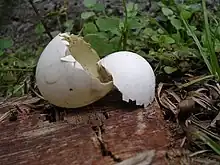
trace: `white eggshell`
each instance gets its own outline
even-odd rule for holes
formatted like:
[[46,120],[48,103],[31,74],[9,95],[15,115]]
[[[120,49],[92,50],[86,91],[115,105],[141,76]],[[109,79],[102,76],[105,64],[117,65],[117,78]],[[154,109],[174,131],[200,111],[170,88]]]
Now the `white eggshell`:
[[[99,79],[91,76],[91,73],[85,70],[81,64],[75,60],[74,56],[71,55],[69,50],[67,46],[69,43],[61,38],[61,34],[59,34],[48,44],[42,53],[39,59],[36,70],[36,82],[39,89],[44,98],[54,105],[61,107],[71,108],[75,108],[85,106],[94,102],[98,100],[107,94],[111,90],[113,85],[112,81],[101,83]],[[80,44],[82,45],[82,41]]]
[[144,58],[137,54],[132,52],[124,51],[119,51],[121,52],[116,52],[106,56],[98,62],[101,65],[112,75],[114,84],[122,94],[123,96],[123,100],[128,102],[129,100],[136,101],[137,106],[138,105],[143,105],[146,107],[154,100],[155,94],[155,75],[151,66],[150,65]]

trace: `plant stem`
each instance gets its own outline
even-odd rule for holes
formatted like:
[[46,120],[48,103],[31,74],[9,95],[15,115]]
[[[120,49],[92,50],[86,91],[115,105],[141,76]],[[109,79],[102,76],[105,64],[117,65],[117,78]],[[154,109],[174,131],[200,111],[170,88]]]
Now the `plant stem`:
[[39,18],[41,22],[44,27],[45,30],[47,34],[52,41],[53,37],[50,32],[49,29],[43,19],[40,15],[38,11],[33,2],[33,0],[28,0],[36,14]]
[[123,4],[124,11],[125,15],[124,25],[122,34],[123,36],[123,50],[126,50],[127,45],[128,33],[128,15],[127,8],[126,4],[127,4],[126,0],[122,0]]

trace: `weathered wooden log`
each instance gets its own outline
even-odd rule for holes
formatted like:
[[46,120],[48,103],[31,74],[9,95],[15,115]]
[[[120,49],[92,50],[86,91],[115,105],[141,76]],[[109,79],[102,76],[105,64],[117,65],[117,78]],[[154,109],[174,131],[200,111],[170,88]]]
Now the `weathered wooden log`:
[[[139,153],[149,151],[155,153],[151,158],[146,157],[141,161],[151,160],[153,165],[166,165],[166,154],[173,141],[169,126],[164,119],[161,111],[156,102],[155,102],[146,109],[128,106],[127,104],[122,104],[121,101],[112,101],[112,98],[117,100],[118,96],[112,96],[90,106],[75,110],[68,110],[63,120],[55,122],[42,121],[40,111],[35,111],[24,118],[19,115],[17,121],[5,121],[0,124],[0,165],[87,165],[112,165],[132,157]],[[148,164],[146,162],[141,164]]]

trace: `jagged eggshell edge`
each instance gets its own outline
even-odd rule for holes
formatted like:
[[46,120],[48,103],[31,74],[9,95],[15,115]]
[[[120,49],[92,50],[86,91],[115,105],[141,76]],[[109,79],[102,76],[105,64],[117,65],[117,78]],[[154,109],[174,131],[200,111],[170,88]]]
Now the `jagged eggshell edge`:
[[130,100],[135,101],[136,101],[136,105],[144,105],[145,108],[154,100],[155,96],[155,75],[153,70],[149,63],[142,57],[139,55],[135,53],[127,51],[120,51],[108,55],[101,59],[98,63],[100,65],[104,67],[113,77],[113,83],[116,87],[122,94],[123,100],[127,102]]

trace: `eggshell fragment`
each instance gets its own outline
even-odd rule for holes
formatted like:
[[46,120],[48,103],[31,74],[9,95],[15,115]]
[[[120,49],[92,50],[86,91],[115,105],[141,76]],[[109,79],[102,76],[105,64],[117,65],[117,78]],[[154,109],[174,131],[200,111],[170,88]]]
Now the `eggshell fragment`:
[[82,38],[74,35],[70,35],[66,33],[58,34],[46,47],[42,53],[39,59],[36,70],[36,82],[39,89],[44,98],[50,102],[50,103],[60,107],[71,108],[75,108],[85,106],[94,102],[105,96],[113,87],[112,76],[101,66],[97,65],[97,63],[100,59],[96,52],[91,48],[89,44],[85,42]]
[[123,98],[122,97],[123,100],[128,102],[129,100],[136,101],[136,105],[144,105],[144,107],[146,107],[154,100],[155,94],[155,75],[151,66],[150,65],[144,58],[137,54],[132,52],[126,51],[119,51],[106,56],[97,63],[101,65],[112,75],[114,84],[122,94]]

